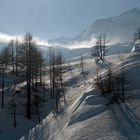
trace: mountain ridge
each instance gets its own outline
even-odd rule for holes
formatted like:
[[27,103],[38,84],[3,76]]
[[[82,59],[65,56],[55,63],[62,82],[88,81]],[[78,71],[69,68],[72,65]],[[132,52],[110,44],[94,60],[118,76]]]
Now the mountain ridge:
[[54,40],[52,38],[51,40],[51,44],[56,43],[64,45],[76,42],[81,42],[85,41],[90,40],[93,38],[95,38],[101,34],[106,34],[109,39],[116,39],[119,41],[116,43],[123,43],[131,41],[129,40],[133,41],[134,35],[134,34],[136,31],[140,26],[140,9],[136,7],[132,9],[124,12],[123,13],[118,15],[119,16],[110,17],[106,18],[98,19],[94,22],[91,24],[80,33],[76,36],[72,38],[70,38],[70,41],[67,37],[63,37],[63,38],[67,38],[67,42],[65,39],[65,44],[61,37]]

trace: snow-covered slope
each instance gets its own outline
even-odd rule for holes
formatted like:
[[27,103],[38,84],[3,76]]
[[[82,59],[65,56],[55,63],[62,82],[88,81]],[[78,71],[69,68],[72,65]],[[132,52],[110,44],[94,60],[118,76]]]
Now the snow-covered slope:
[[[117,104],[107,106],[108,100],[105,98],[100,96],[99,92],[90,85],[86,85],[80,77],[78,70],[78,67],[76,67],[74,77],[79,79],[78,81],[80,82],[78,87],[73,87],[73,89],[69,90],[68,96],[69,105],[63,113],[59,115],[55,118],[51,114],[51,120],[53,117],[53,124],[56,126],[52,128],[51,122],[47,120],[47,124],[44,123],[43,130],[38,131],[37,135],[44,136],[40,139],[61,140],[79,140],[83,139],[92,140],[96,139],[103,140],[109,139],[120,140],[139,140],[140,136],[140,93],[139,95],[140,88],[139,83],[140,79],[139,74],[140,76],[140,52],[134,53],[136,54],[131,54],[128,58],[124,60],[122,64],[118,63],[118,65],[114,70],[118,71],[122,65],[127,71],[129,78],[131,78],[133,82],[133,89],[128,101],[124,104],[116,105]],[[95,68],[95,63],[86,59],[85,66],[85,71],[89,73],[88,78],[91,77],[90,72],[92,71],[92,76],[97,72],[93,72],[91,68]],[[108,58],[110,60],[115,58],[113,55]],[[93,63],[92,67],[88,64],[92,62]],[[50,127],[47,127],[48,123],[50,123]],[[114,61],[116,65],[117,61]],[[49,137],[48,135],[49,132]]]
[[[91,49],[93,50],[92,46],[91,48],[73,48],[73,49],[57,46],[55,47],[51,47],[52,49],[52,51],[59,52],[61,52],[65,61],[68,62],[69,60],[69,62],[81,60],[80,59],[82,55],[84,58],[85,59],[93,57],[91,55]],[[125,44],[120,44],[110,45],[107,50],[106,55],[111,55],[116,54],[114,55],[118,54],[125,53],[130,53],[133,46],[133,43],[127,43]],[[50,47],[43,45],[44,46],[40,46],[42,52],[44,57],[46,58],[50,58],[49,57],[50,50],[49,49]]]
[[[125,104],[115,105],[107,105],[108,101],[106,98],[100,96],[99,91],[95,89],[89,84],[92,78],[96,73],[96,66],[93,60],[85,60],[85,72],[88,73],[86,81],[81,74],[81,69],[77,67],[79,62],[75,62],[70,65],[73,65],[73,73],[72,77],[67,73],[65,73],[66,80],[67,82],[67,86],[71,87],[67,93],[67,100],[68,106],[65,105],[65,110],[60,113],[59,115],[55,116],[51,113],[43,120],[43,124],[36,127],[30,131],[29,135],[22,137],[23,140],[29,137],[36,140],[40,139],[45,140],[45,139],[54,140],[79,140],[83,139],[92,140],[96,139],[103,140],[109,139],[120,140],[139,140],[140,134],[140,99],[139,88],[140,90],[139,83],[140,77],[138,76],[140,73],[139,62],[140,64],[140,53],[135,54],[131,56],[124,60],[123,66],[127,68],[128,75],[132,78],[135,86],[134,87],[133,92],[129,100]],[[106,59],[110,61],[115,64],[122,65],[117,58],[118,56],[111,55]],[[116,69],[117,71],[117,66]]]
[[[70,120],[67,126],[63,130],[63,136],[61,131],[56,135],[54,139],[57,140],[61,139],[72,140],[79,140],[83,139],[92,140],[98,140],[96,139],[103,140],[109,139],[120,140],[139,140],[140,136],[140,93],[139,95],[140,88],[139,83],[140,79],[139,74],[140,76],[140,66],[139,68],[140,60],[140,52],[135,53],[137,54],[132,55],[125,60],[124,61],[122,65],[127,69],[128,76],[132,79],[133,83],[134,86],[132,91],[131,96],[127,102],[125,104],[115,105],[106,106],[107,102],[106,98],[101,97],[98,92],[94,89],[88,90],[90,91],[85,91],[85,92],[77,104],[77,105],[72,113]],[[117,66],[116,69],[117,71]]]
[[[73,49],[57,46],[59,47],[51,47],[51,50],[55,52],[61,52],[65,61],[67,62],[68,61],[73,61],[80,60],[80,57],[83,56],[85,57],[83,58],[89,58],[91,57],[91,53],[90,48],[77,48]],[[44,46],[40,46],[42,52],[44,57],[46,58],[50,58],[49,57],[50,50],[49,49],[50,47],[43,45]]]
[[[8,139],[10,138],[15,139],[19,139],[19,136],[22,134],[21,140],[25,140],[29,139],[34,140],[79,140],[83,139],[92,140],[96,139],[103,140],[109,139],[120,140],[139,140],[140,134],[140,93],[139,95],[140,88],[139,84],[140,78],[139,76],[140,72],[140,66],[139,68],[140,60],[140,51],[128,57],[128,54],[124,55],[124,58],[126,58],[121,65],[118,55],[111,55],[106,57],[107,61],[111,61],[115,65],[115,69],[117,72],[122,64],[127,70],[128,75],[132,79],[134,87],[131,96],[128,101],[124,104],[116,105],[108,105],[108,99],[104,97],[101,97],[99,91],[95,89],[92,83],[95,75],[96,77],[96,67],[100,67],[102,65],[96,65],[93,59],[85,59],[84,64],[85,78],[81,73],[80,61],[70,63],[72,71],[68,71],[64,73],[64,79],[67,91],[66,92],[66,98],[67,104],[61,104],[63,110],[57,115],[52,111],[43,119],[41,124],[39,124],[34,127],[35,123],[31,123],[25,119],[20,118],[19,122],[24,121],[26,125],[19,123],[19,125],[16,130],[10,126],[10,122],[3,123],[6,119],[1,120],[1,123],[6,126],[0,135],[0,139]],[[107,67],[101,69],[102,73],[106,71]],[[49,105],[47,102],[46,109],[48,109]],[[1,111],[0,111],[1,115],[6,115]],[[28,130],[26,127],[28,123]],[[2,131],[2,125],[0,128]],[[30,130],[29,132],[29,128],[33,128]],[[18,135],[15,134],[18,133]]]

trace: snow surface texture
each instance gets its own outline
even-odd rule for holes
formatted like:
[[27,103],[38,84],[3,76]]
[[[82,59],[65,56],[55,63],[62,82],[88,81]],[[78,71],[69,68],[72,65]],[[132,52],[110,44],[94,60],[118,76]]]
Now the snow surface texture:
[[139,76],[140,72],[140,66],[139,68],[140,60],[140,52],[136,52],[138,53],[131,56],[122,63],[124,64],[120,64],[127,69],[129,77],[131,77],[134,84],[133,94],[132,92],[131,98],[127,103],[118,105],[114,105],[106,106],[107,100],[102,97],[100,97],[98,93],[99,92],[94,89],[89,89],[89,91],[85,91],[85,92],[82,97],[78,100],[77,104],[71,114],[70,120],[67,126],[62,129],[58,134],[53,137],[54,140],[64,140],[62,139],[71,140],[80,140],[84,139],[93,140],[104,140],[108,139],[115,140],[139,140],[140,138],[140,100],[140,93],[139,95],[140,88],[139,84],[140,78]]
[[[131,100],[125,104],[116,105],[112,105],[106,106],[109,101],[105,98],[100,96],[99,92],[90,85],[84,85],[84,83],[79,70],[77,66],[73,70],[74,78],[78,79],[80,82],[79,86],[74,86],[68,91],[67,96],[68,105],[62,113],[55,117],[52,112],[43,120],[42,125],[38,125],[30,131],[29,135],[26,135],[21,138],[21,140],[29,139],[36,140],[67,140],[104,140],[108,139],[115,140],[139,140],[140,136],[140,118],[139,120],[140,112],[140,103],[139,101],[140,97],[139,92],[139,88],[138,83],[134,88]],[[140,80],[138,74],[140,74],[140,69],[137,64],[140,63],[140,54],[131,56],[123,62],[123,66],[127,68],[129,75],[134,79],[132,79],[136,84]],[[92,71],[96,66],[92,60],[86,60],[85,65],[85,71]],[[118,59],[114,59],[116,56],[111,56],[107,59],[114,60],[115,64],[119,64]],[[65,79],[72,83],[70,76]],[[93,72],[94,75],[97,72]]]
[[[104,140],[108,139],[115,140],[139,140],[140,136],[140,118],[139,120],[140,112],[140,95],[139,93],[140,89],[139,85],[140,77],[139,78],[140,70],[139,66],[140,62],[140,55],[138,51],[136,54],[129,56],[121,65],[118,55],[107,56],[107,61],[111,62],[111,63],[116,65],[116,72],[122,64],[128,71],[128,75],[132,78],[134,85],[133,93],[131,96],[131,100],[125,104],[115,105],[108,105],[107,107],[108,101],[106,98],[100,96],[99,91],[95,89],[92,84],[94,76],[96,76],[96,67],[102,67],[101,73],[105,73],[107,69],[106,65],[101,65],[100,62],[97,66],[93,59],[88,59],[84,61],[84,69],[87,79],[81,74],[80,61],[70,63],[72,72],[68,71],[64,73],[64,78],[67,88],[66,96],[67,104],[63,105],[63,109],[60,114],[56,115],[52,111],[43,119],[41,124],[36,125],[33,121],[32,123],[22,117],[18,116],[18,122],[23,122],[18,124],[18,128],[14,129],[11,124],[12,120],[9,119],[4,111],[0,110],[1,117],[0,122],[1,123],[0,130],[1,130],[0,139],[4,140],[8,140],[10,139],[15,140],[19,139],[24,140],[95,140]],[[47,102],[44,109],[46,110],[50,109],[49,102]],[[128,57],[127,53],[124,57]]]

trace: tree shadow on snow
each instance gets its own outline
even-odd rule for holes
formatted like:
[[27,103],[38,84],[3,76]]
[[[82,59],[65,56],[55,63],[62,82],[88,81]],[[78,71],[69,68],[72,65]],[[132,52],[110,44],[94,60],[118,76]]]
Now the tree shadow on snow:
[[134,140],[132,139],[139,140],[140,136],[140,120],[136,115],[132,109],[126,104],[121,104],[119,105],[113,105],[111,108],[111,116],[113,117],[111,117],[113,120],[113,124],[114,122],[116,127],[113,129],[116,129],[117,132],[118,130],[121,134],[123,136],[129,140]]

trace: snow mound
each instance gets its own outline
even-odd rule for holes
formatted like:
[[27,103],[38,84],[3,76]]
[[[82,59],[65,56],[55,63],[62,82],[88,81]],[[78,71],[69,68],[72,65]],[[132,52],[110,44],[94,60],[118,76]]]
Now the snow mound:
[[95,97],[95,95],[90,95],[86,97],[83,103],[86,105],[86,104],[89,105],[93,105],[106,104],[107,102],[108,101],[104,98],[99,96]]
[[68,125],[72,125],[72,124],[80,122],[91,118],[96,116],[101,113],[103,113],[106,109],[107,99],[103,98],[105,97],[98,96],[100,95],[95,92],[94,94],[93,90],[90,91],[84,94],[80,101],[80,102],[76,108],[75,109],[70,120]]
[[140,39],[138,39],[135,43],[131,51],[132,54],[138,52],[136,53],[140,52]]

